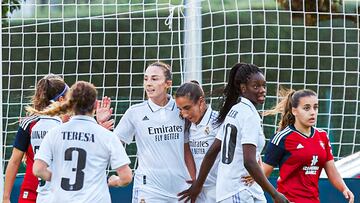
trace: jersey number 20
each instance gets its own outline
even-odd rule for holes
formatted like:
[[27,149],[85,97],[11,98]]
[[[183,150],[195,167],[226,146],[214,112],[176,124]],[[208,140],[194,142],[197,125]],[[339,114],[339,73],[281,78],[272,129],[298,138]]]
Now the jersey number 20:
[[229,123],[225,126],[224,132],[223,145],[222,157],[221,159],[223,164],[229,164],[233,161],[234,153],[236,145],[237,127]]
[[83,169],[85,168],[86,162],[86,156],[87,154],[85,150],[81,148],[71,147],[72,148],[68,148],[65,152],[65,161],[72,161],[73,152],[78,152],[78,157],[77,164],[76,168],[71,168],[73,169],[71,170],[76,172],[75,184],[70,184],[70,179],[68,178],[64,178],[64,176],[61,180],[61,188],[65,190],[66,191],[76,191],[80,190],[83,186],[84,182],[84,174]]

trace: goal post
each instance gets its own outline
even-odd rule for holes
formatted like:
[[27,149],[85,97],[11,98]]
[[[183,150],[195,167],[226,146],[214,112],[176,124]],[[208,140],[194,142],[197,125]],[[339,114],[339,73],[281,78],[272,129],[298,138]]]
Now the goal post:
[[[187,7],[182,0],[90,0],[69,1],[57,0],[43,2],[39,0],[30,1],[10,18],[7,25],[2,28],[2,81],[3,145],[3,170],[11,154],[12,145],[18,125],[19,118],[25,116],[24,107],[29,104],[36,82],[47,73],[61,74],[69,85],[79,80],[84,80],[94,83],[99,92],[99,97],[106,95],[112,98],[116,125],[129,106],[147,99],[143,90],[143,74],[146,67],[152,62],[160,60],[172,65],[174,76],[172,94],[183,81],[185,72],[197,72],[186,69],[190,67],[201,67],[201,74],[188,78],[200,80],[208,97],[208,101],[214,109],[218,109],[218,96],[211,94],[226,84],[229,71],[233,64],[240,62],[253,63],[262,68],[267,80],[267,100],[260,110],[271,108],[277,101],[276,91],[281,86],[296,89],[308,88],[317,92],[319,97],[319,113],[317,126],[326,130],[329,134],[333,148],[333,153],[336,160],[360,151],[360,107],[359,99],[360,64],[359,1],[341,1],[342,4],[330,5],[334,10],[326,10],[324,5],[314,7],[315,10],[307,10],[306,6],[279,4],[274,0],[229,1],[221,0],[185,1],[199,3],[198,27],[187,28],[185,24],[187,16]],[[268,140],[275,132],[279,117],[264,117],[263,121],[264,133]],[[133,170],[137,164],[135,144],[129,144],[126,149],[131,159]],[[198,38],[187,40],[187,36],[191,36],[189,30],[201,30],[195,34]],[[194,45],[191,49],[187,49],[187,44]],[[196,59],[194,63],[188,64],[192,59]],[[171,19],[171,29],[168,28]]]

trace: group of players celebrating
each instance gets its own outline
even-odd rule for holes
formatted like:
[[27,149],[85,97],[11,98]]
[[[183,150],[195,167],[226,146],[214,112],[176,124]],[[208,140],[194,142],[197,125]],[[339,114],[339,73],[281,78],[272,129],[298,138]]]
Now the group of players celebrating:
[[[19,203],[50,202],[111,202],[108,186],[124,186],[133,181],[132,203],[167,203],[187,201],[205,203],[219,202],[226,203],[261,203],[266,201],[263,191],[268,192],[275,202],[316,203],[320,202],[318,184],[320,173],[324,169],[335,188],[339,190],[350,203],[354,202],[354,196],[348,188],[335,167],[329,139],[326,132],[315,127],[318,111],[318,101],[316,93],[310,90],[281,90],[282,100],[272,109],[259,114],[255,106],[264,104],[266,95],[266,80],[260,69],[255,64],[237,63],[232,68],[221,98],[219,113],[206,104],[205,92],[196,81],[186,82],[178,88],[173,98],[168,92],[172,85],[172,75],[170,66],[159,61],[148,65],[144,75],[144,89],[148,99],[141,103],[131,106],[122,117],[112,133],[113,120],[108,120],[111,116],[110,99],[105,97],[101,102],[97,101],[97,92],[95,87],[88,82],[78,81],[69,88],[61,77],[54,75],[46,76],[38,82],[31,106],[26,109],[30,116],[21,121],[15,140],[13,151],[6,170],[3,202],[10,202],[10,195],[18,169],[25,154],[26,160],[26,172],[19,196]],[[265,145],[265,139],[262,129],[262,116],[271,115],[281,113],[281,119],[278,130],[267,145],[263,161],[260,155]],[[130,162],[122,143],[130,144],[135,139],[137,149],[138,166],[133,176],[129,166]],[[280,171],[276,190],[267,179],[275,167],[279,167]],[[106,169],[109,164],[117,173],[106,179]]]

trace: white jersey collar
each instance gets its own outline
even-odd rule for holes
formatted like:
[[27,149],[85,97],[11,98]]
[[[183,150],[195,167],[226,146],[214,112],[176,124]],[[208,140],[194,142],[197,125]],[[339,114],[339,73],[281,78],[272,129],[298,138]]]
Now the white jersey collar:
[[97,123],[95,119],[93,117],[85,115],[75,115],[71,117],[70,121],[77,120],[83,120],[92,122]]
[[198,125],[197,125],[193,123],[192,122],[192,127],[198,126],[197,127],[203,126],[207,126],[210,122],[212,111],[212,109],[210,105],[208,105],[208,107],[202,119]]
[[62,121],[60,117],[58,116],[54,116],[42,115],[38,117],[41,119],[48,119],[55,120],[61,123],[62,123]]
[[168,102],[164,107],[163,105],[163,107],[156,104],[152,101],[150,100],[152,99],[148,99],[148,103],[149,107],[153,113],[154,112],[155,112],[159,110],[164,108],[170,110],[170,111],[174,110],[175,106],[175,100],[169,95],[167,95],[169,101]]
[[255,111],[257,111],[257,110],[253,103],[248,99],[244,97],[240,97],[241,101],[240,99],[240,102],[248,106]]

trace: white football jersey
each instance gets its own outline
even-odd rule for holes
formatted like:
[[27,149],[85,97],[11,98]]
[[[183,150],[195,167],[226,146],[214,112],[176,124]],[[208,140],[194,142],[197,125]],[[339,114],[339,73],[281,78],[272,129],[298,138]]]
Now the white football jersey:
[[[216,128],[215,121],[218,115],[218,112],[212,110],[210,106],[209,106],[202,119],[198,125],[192,123],[189,130],[189,143],[195,163],[196,167],[197,177],[200,170],[200,167],[206,153],[214,141],[216,135],[219,128]],[[203,187],[210,187],[216,185],[216,181],[219,158],[219,154],[213,166],[208,175]]]
[[174,100],[169,95],[169,101],[166,106],[161,107],[152,102],[150,99],[142,103],[131,106],[125,113],[116,127],[114,131],[117,136],[124,142],[128,144],[132,142],[135,136],[137,150],[138,166],[135,173],[134,184],[134,188],[139,187],[174,198],[180,192],[188,188],[188,184],[184,181],[191,179],[185,164],[184,157],[184,120],[180,118],[178,109]]
[[57,202],[61,203],[66,202],[111,202],[109,190],[107,183],[107,178],[106,169],[110,163],[112,170],[131,163],[121,143],[114,133],[98,125],[93,117],[77,115],[72,117],[70,121],[58,127],[51,129],[45,137],[35,158],[45,161],[47,164],[52,166],[52,175],[51,179],[52,199],[48,202]]
[[[42,141],[49,130],[60,125],[62,122],[60,118],[56,116],[52,117],[48,116],[40,116],[38,121],[33,127],[31,133],[31,144],[34,154],[36,154],[40,147]],[[49,196],[51,191],[50,190],[50,182],[46,181],[40,181],[37,190],[38,196],[37,194],[37,199],[47,199]],[[49,170],[51,171],[51,166],[49,166]]]
[[260,154],[265,144],[265,138],[262,130],[261,119],[255,107],[248,99],[241,97],[241,100],[238,104],[234,105],[228,113],[222,125],[221,125],[216,138],[222,140],[222,144],[220,154],[220,159],[218,168],[218,172],[216,189],[217,201],[221,201],[234,195],[243,190],[247,190],[256,198],[260,200],[266,200],[262,189],[256,182],[251,186],[247,186],[241,181],[241,177],[250,175],[244,166],[243,155],[243,144],[252,144],[256,146],[256,156],[257,160],[261,159]]

